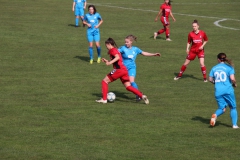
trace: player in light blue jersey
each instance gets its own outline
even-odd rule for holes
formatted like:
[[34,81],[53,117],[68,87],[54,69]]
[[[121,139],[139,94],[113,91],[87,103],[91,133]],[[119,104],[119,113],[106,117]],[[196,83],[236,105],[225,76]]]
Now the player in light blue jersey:
[[[236,129],[239,128],[237,124],[238,116],[235,96],[233,87],[237,87],[236,81],[234,76],[235,72],[231,61],[227,59],[227,57],[225,53],[219,53],[217,57],[218,59],[219,64],[218,64],[211,69],[209,76],[209,81],[215,84],[215,97],[218,104],[218,108],[211,118],[210,123],[211,126],[214,126],[216,122],[216,119],[225,112],[227,106],[231,107],[230,108],[230,114],[232,121],[232,128]],[[228,64],[224,63],[227,62]]]
[[[125,46],[123,46],[118,49],[119,51],[122,55],[123,61],[125,66],[127,67],[130,81],[132,86],[137,89],[139,88],[135,82],[136,72],[136,65],[135,61],[137,57],[139,54],[145,56],[161,56],[161,54],[159,53],[150,53],[143,51],[137,47],[133,46],[132,45],[133,42],[137,40],[137,39],[138,38],[133,35],[128,35],[125,39]],[[137,95],[136,97],[137,101],[141,100]]]
[[[75,27],[78,27],[79,25],[79,19],[80,17],[83,22],[84,15],[84,11],[86,7],[87,3],[87,1],[85,0],[73,0],[73,2],[72,11],[75,12],[75,17],[76,15],[75,22]],[[83,27],[85,26],[83,23]]]
[[95,41],[98,55],[97,63],[100,63],[101,61],[101,55],[100,38],[100,34],[99,27],[103,22],[102,18],[99,13],[98,14],[94,5],[89,5],[88,7],[89,13],[87,13],[84,17],[83,23],[88,26],[87,33],[87,38],[89,43],[89,47],[90,63],[91,65],[93,62],[93,41]]

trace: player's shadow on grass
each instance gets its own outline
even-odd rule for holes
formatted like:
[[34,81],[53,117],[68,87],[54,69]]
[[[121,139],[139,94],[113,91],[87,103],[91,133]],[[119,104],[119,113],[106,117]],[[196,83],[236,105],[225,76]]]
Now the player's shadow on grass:
[[89,62],[90,58],[85,56],[75,56],[74,58],[80,59],[80,60],[84,61]]
[[73,27],[75,27],[75,24],[68,24],[68,26]]
[[[116,96],[116,100],[114,101],[126,101],[122,99],[132,100],[133,100],[133,99],[126,95],[126,94],[130,94],[126,91],[127,92],[122,92],[111,90],[111,92],[113,92]],[[101,93],[93,93],[92,95],[96,96],[98,98],[96,99],[100,99],[102,96],[102,94]],[[136,100],[134,98],[135,102]]]
[[[205,118],[198,116],[193,117],[191,120],[196,121],[200,121],[201,122],[209,125],[209,128],[213,128],[210,126],[210,118]],[[215,126],[223,125],[224,126],[232,128],[231,127],[233,126],[223,123],[220,122],[222,121],[216,121]]]
[[[167,39],[160,36],[157,36],[156,39],[157,40],[158,39],[165,40]],[[154,41],[154,36],[150,36],[149,39],[153,39]]]
[[[200,81],[204,80],[199,78],[192,76],[194,75],[184,74],[183,74],[181,78],[182,79],[186,78],[190,78],[198,80],[202,80]],[[178,73],[174,73],[175,77],[178,76]]]

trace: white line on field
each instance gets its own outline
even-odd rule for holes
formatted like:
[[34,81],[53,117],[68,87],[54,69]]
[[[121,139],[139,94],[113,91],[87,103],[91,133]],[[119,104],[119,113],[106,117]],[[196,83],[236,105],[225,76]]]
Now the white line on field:
[[[221,19],[219,20],[214,22],[214,26],[215,24],[218,28],[219,27],[227,29],[236,30],[240,30],[240,29],[233,28],[227,27],[226,27],[219,25],[219,22],[229,20],[235,21],[239,21],[240,23],[240,20],[236,19],[223,18],[215,17],[203,16],[195,15],[187,14],[175,13],[173,14],[184,16],[199,17],[204,18],[217,19]],[[133,8],[129,8],[117,6],[107,5],[99,4],[95,4],[95,5],[107,7],[116,8],[128,10],[133,10],[142,11],[149,12],[153,12],[157,13],[159,11],[150,10],[146,10]]]

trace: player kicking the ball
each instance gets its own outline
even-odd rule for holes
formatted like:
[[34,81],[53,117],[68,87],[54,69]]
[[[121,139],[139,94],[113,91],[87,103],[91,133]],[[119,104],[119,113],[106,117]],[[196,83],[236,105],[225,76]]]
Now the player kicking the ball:
[[146,95],[144,95],[137,89],[131,86],[131,84],[129,78],[127,69],[124,65],[122,59],[121,53],[119,52],[117,48],[118,48],[115,42],[112,38],[108,38],[105,42],[106,48],[108,49],[108,53],[110,56],[110,61],[104,58],[102,58],[102,62],[106,63],[106,65],[110,65],[113,64],[113,68],[114,68],[102,81],[102,97],[100,100],[96,100],[96,102],[103,103],[107,103],[108,84],[120,78],[120,79],[128,91],[129,91],[140,97],[144,100],[145,104],[149,104],[149,100],[148,100]]

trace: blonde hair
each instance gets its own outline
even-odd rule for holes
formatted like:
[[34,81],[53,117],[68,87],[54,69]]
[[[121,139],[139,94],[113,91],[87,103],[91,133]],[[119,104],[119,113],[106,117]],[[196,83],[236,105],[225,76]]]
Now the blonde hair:
[[133,41],[137,41],[137,37],[133,35],[128,35],[128,37],[127,35],[125,39],[128,39],[133,42]]

